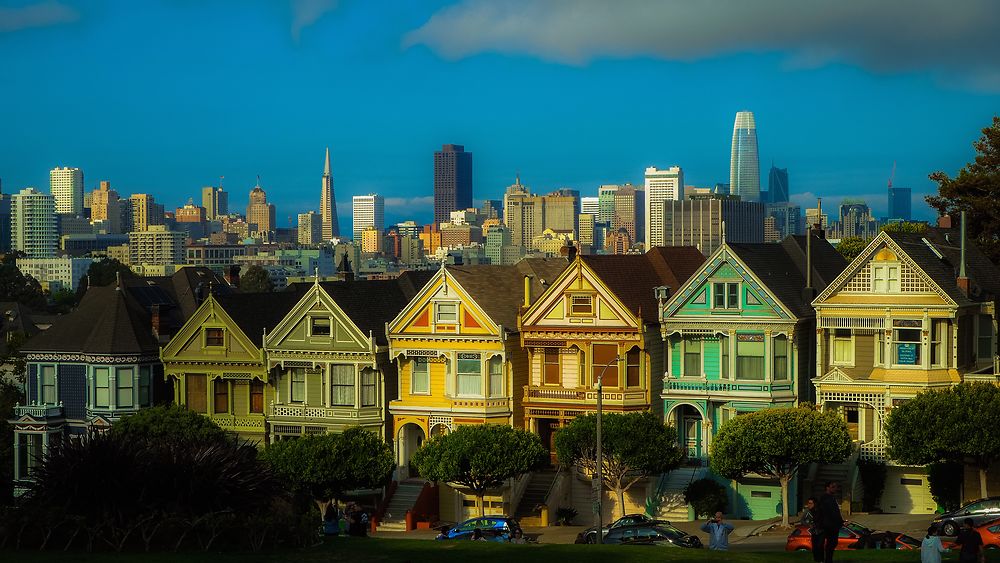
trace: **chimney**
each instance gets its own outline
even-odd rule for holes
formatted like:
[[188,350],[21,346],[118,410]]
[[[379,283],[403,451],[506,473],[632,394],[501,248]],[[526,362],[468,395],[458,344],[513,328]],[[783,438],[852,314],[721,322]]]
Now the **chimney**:
[[653,288],[655,297],[658,304],[658,309],[657,313],[661,321],[662,320],[665,302],[667,301],[670,295],[671,286],[659,286]]
[[568,241],[567,258],[567,262],[573,262],[577,256],[578,250],[575,245],[572,241]]
[[234,264],[229,266],[225,278],[229,285],[236,288],[239,288],[240,282],[240,274],[241,266]]
[[966,272],[966,213],[963,209],[961,213],[960,224],[960,263],[958,277],[956,281],[958,287],[967,297],[970,293],[970,282]]
[[528,308],[531,304],[531,282],[532,276],[526,274],[523,279],[524,281],[524,300],[523,307]]
[[151,306],[151,327],[153,335],[159,340],[162,333],[162,319],[160,309],[160,305],[156,304]]
[[938,217],[937,226],[942,229],[953,229],[953,221],[951,215],[945,214]]

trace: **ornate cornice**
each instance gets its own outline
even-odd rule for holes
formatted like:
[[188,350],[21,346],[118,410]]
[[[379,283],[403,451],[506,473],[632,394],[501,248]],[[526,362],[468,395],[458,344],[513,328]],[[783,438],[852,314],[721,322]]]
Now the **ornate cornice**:
[[103,364],[134,364],[152,362],[159,362],[159,357],[156,355],[99,355],[72,353],[25,353],[25,359],[29,362],[51,362],[74,363]]

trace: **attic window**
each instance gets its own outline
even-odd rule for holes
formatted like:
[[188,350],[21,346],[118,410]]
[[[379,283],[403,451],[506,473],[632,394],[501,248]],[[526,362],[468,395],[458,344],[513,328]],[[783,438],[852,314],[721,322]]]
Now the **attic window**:
[[220,328],[205,328],[205,345],[208,346],[221,347],[225,345],[224,340],[224,329]]
[[329,318],[323,317],[313,317],[311,320],[311,336],[331,336],[331,322]]
[[571,315],[589,316],[593,315],[593,295],[572,295],[570,298]]
[[437,303],[435,309],[435,323],[440,324],[458,324],[458,303]]

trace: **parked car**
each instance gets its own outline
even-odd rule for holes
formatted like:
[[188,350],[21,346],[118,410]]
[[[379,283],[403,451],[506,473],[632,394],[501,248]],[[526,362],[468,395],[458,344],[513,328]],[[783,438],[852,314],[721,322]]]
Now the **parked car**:
[[966,518],[972,518],[974,528],[986,523],[1000,519],[1000,497],[991,497],[969,503],[956,510],[939,515],[934,519],[933,524],[938,527],[942,535],[949,536],[954,536]]
[[650,545],[670,547],[695,548],[702,548],[702,543],[698,537],[684,532],[672,526],[658,524],[654,523],[619,526],[610,530],[604,538],[604,543],[611,545]]
[[975,528],[982,538],[984,548],[989,549],[1000,549],[1000,519],[987,522]]
[[503,516],[486,516],[467,520],[452,527],[445,529],[435,538],[441,540],[470,540],[475,530],[480,529],[486,541],[505,542],[509,541],[514,532],[521,529],[517,520]]
[[[603,534],[606,536],[610,530],[623,526],[628,526],[640,524],[651,524],[657,522],[670,526],[669,521],[659,521],[645,514],[628,514],[603,527]],[[578,534],[577,539],[575,543],[596,543],[597,539],[597,527],[593,526],[584,530]]]
[[[853,521],[846,521],[839,532],[837,550],[884,549],[913,550],[920,550],[920,540],[899,532],[887,531],[874,531]],[[786,551],[812,551],[812,537],[809,531],[809,526],[798,525],[790,533],[786,542]]]

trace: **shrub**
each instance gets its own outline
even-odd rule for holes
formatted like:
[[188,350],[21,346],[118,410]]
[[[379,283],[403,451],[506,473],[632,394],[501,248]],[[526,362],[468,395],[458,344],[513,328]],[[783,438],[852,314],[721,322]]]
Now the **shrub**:
[[886,464],[881,462],[858,459],[857,463],[859,470],[859,475],[863,486],[862,509],[865,512],[870,512],[874,510],[878,507],[884,489],[887,472]]
[[556,520],[558,524],[565,525],[571,525],[574,518],[578,515],[578,511],[574,508],[570,507],[559,507],[556,512]]
[[961,489],[964,464],[956,462],[941,462],[928,465],[928,481],[933,500],[945,511],[957,510],[961,504]]
[[684,491],[684,500],[694,508],[696,517],[701,515],[708,516],[713,515],[719,511],[725,512],[728,501],[728,496],[725,488],[715,480],[708,478],[702,478],[690,483]]

